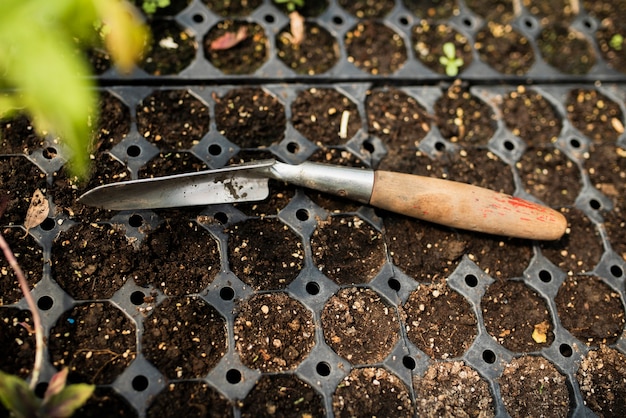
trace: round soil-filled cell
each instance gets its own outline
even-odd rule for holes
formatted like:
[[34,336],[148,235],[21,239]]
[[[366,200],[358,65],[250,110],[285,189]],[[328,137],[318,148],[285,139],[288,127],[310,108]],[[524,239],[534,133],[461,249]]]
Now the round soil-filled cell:
[[398,377],[383,368],[354,368],[338,385],[333,396],[332,405],[334,416],[338,418],[345,418],[359,416],[383,417],[392,414],[395,418],[413,417],[413,406],[408,388]]
[[351,14],[360,19],[382,18],[392,10],[394,6],[394,0],[338,0],[338,4]]
[[584,8],[590,15],[596,17],[599,21],[607,18],[615,18],[619,20],[623,21],[626,16],[622,1],[607,2],[592,0],[583,0],[582,4]]
[[487,27],[477,33],[475,46],[480,56],[481,60],[489,64],[492,68],[501,73],[521,76],[527,73],[535,62],[532,46],[527,38],[512,28],[512,25],[504,25],[493,22],[488,22]]
[[263,375],[244,399],[238,402],[242,418],[271,417],[321,417],[326,415],[322,396],[308,384],[293,375],[281,374],[279,375]]
[[525,416],[531,411],[542,411],[541,415],[547,418],[568,417],[570,399],[566,376],[560,373],[554,365],[544,358],[539,356],[523,356],[514,359],[504,367],[504,371],[498,380],[504,405],[510,416]]
[[[446,75],[448,71],[447,65],[441,62],[441,58],[461,60],[455,68],[460,73],[472,63],[472,49],[467,38],[452,27],[443,23],[437,24],[429,20],[423,20],[412,28],[411,38],[414,52],[416,58],[429,69],[441,75]],[[443,46],[449,43],[454,44],[454,57],[449,57],[444,53]]]
[[546,302],[540,295],[522,282],[509,280],[499,280],[489,286],[482,299],[481,304],[485,326],[490,335],[506,348],[514,352],[533,352],[549,346],[554,340],[553,326]]
[[562,128],[562,124],[561,120],[552,104],[539,93],[524,86],[518,86],[517,89],[504,96],[500,108],[502,112],[503,119],[508,129],[515,135],[523,139],[529,146],[536,147],[544,147],[553,143],[557,140]]
[[596,143],[615,143],[620,135],[624,133],[624,116],[618,103],[597,90],[580,88],[569,91],[565,104],[569,119],[574,126],[589,138]]
[[515,18],[514,0],[465,0],[466,6],[473,12],[485,19],[485,21],[509,22]]
[[[610,144],[605,144],[601,145],[595,145],[590,148],[591,152],[589,158],[585,163],[585,167],[590,179],[592,185],[606,196],[612,200],[614,207],[613,212],[622,212],[626,211],[626,202],[623,197],[626,193],[626,149]],[[606,215],[611,217],[611,214]]]
[[218,391],[202,381],[179,381],[177,382],[170,382],[167,387],[156,395],[146,410],[146,416],[149,418],[161,418],[165,417],[172,418],[184,416],[191,418],[215,417],[216,418],[233,418],[233,408],[231,402]]
[[339,58],[339,47],[336,39],[324,28],[313,22],[304,22],[304,28],[303,37],[301,41],[296,40],[291,32],[290,26],[285,27],[277,36],[276,41],[278,58],[294,71],[299,74],[310,75],[322,74],[330,70],[337,62]]
[[218,23],[208,31],[203,42],[205,56],[210,63],[224,73],[237,75],[252,74],[258,70],[268,59],[268,39],[262,26],[256,23],[239,20],[225,20]]
[[23,156],[16,156],[14,157],[0,157],[0,225],[23,225],[34,193],[37,189],[44,193],[47,189],[46,176],[38,167]]
[[465,146],[486,145],[494,134],[496,129],[495,115],[491,107],[470,93],[470,91],[459,82],[454,82],[437,101],[434,107],[437,124],[442,136],[452,142]]
[[409,340],[430,357],[436,359],[447,359],[461,357],[472,344],[477,334],[477,320],[468,301],[461,295],[447,286],[445,280],[442,278],[430,285],[420,285],[411,294],[403,307],[403,311],[406,316],[406,329]]
[[311,238],[311,244],[314,262],[319,270],[339,285],[345,285],[367,283],[376,276],[386,261],[385,249],[382,234],[366,222],[357,216],[347,215],[343,216],[332,216],[324,220],[318,219],[318,225]]
[[16,375],[22,378],[27,378],[32,371],[35,355],[35,336],[28,331],[27,326],[32,327],[33,325],[31,311],[14,308],[0,308],[0,370],[6,373]]
[[549,147],[547,148],[529,148],[515,165],[519,172],[524,189],[530,194],[539,199],[547,205],[553,207],[563,207],[573,205],[582,187],[582,180],[579,168],[560,151],[556,148]]
[[217,243],[211,234],[195,222],[179,218],[172,218],[164,221],[155,230],[148,233],[135,257],[140,264],[137,270],[143,273],[134,277],[136,283],[140,286],[152,286],[162,291],[167,295],[174,295],[179,296],[202,292],[213,280],[220,270],[220,255]]
[[623,23],[623,20],[610,19],[603,19],[600,26],[596,33],[596,39],[602,58],[606,61],[608,66],[623,73],[626,73],[626,58],[624,52],[624,35],[626,32],[626,28]]
[[342,289],[327,301],[322,311],[321,316],[322,327],[326,343],[339,355],[346,358],[352,365],[380,363],[387,357],[399,339],[399,329],[397,310],[381,299],[383,298],[374,291],[366,288],[351,287]]
[[246,16],[250,14],[263,3],[263,0],[201,0],[205,5],[215,13],[222,16]]
[[284,106],[274,97],[260,88],[238,88],[229,91],[222,97],[216,97],[215,113],[217,128],[219,132],[241,148],[253,148],[266,147],[279,142],[284,138],[286,119]]
[[44,145],[45,139],[38,134],[29,118],[23,114],[18,114],[10,118],[0,119],[0,154],[29,154],[35,149],[40,148]]
[[626,356],[615,349],[603,345],[597,350],[590,350],[582,360],[576,376],[586,406],[600,417],[621,417],[626,409],[626,399],[624,395],[626,391]]
[[74,416],[87,418],[114,417],[133,418],[138,417],[138,413],[128,402],[124,397],[113,389],[108,387],[96,387],[91,397],[86,402],[86,403],[76,410]]
[[148,73],[156,76],[167,75],[173,75],[179,73],[190,65],[195,58],[196,54],[197,45],[193,35],[178,24],[175,20],[167,19],[155,19],[150,22],[150,27],[152,35],[150,45],[148,45],[146,54],[139,66]]
[[578,12],[569,0],[552,0],[548,2],[539,0],[523,0],[523,4],[530,13],[541,19],[543,23],[552,22],[557,22],[570,21]]
[[612,344],[616,342],[622,334],[625,322],[624,315],[624,307],[620,299],[620,295],[606,284],[598,276],[578,275],[566,279],[561,286],[555,298],[557,312],[563,326],[577,338],[589,345]]
[[281,222],[276,218],[265,218],[261,219],[251,219],[234,225],[226,231],[229,235],[228,244],[228,253],[230,268],[237,277],[247,284],[258,290],[276,290],[286,288],[296,277],[304,266],[304,251],[301,239],[286,225]]
[[[303,135],[311,141],[322,147],[343,144],[355,135],[361,126],[361,119],[356,104],[337,90],[330,88],[313,88],[300,92],[292,104],[292,125]],[[342,133],[342,123],[344,128]]]
[[132,244],[128,241],[123,232],[109,225],[80,223],[60,234],[53,245],[51,257],[53,279],[73,298],[79,300],[104,299],[111,298],[115,292],[121,288],[128,279],[133,277],[137,257]]
[[100,152],[110,150],[126,136],[130,130],[131,121],[129,108],[119,99],[113,94],[105,90],[100,92],[99,105],[99,116],[98,127],[95,133],[94,144],[94,148]]
[[347,55],[347,60],[352,63],[358,68],[373,75],[389,75],[394,73],[400,69],[407,60],[407,56],[406,47],[402,37],[393,30],[382,23],[372,20],[369,20],[358,23],[346,33],[344,41]]
[[537,39],[537,45],[544,60],[549,64],[563,73],[571,75],[580,75],[587,74],[595,64],[596,60],[591,43],[583,34],[562,23],[554,23],[554,24],[544,27]]
[[138,178],[152,178],[167,175],[190,173],[206,170],[210,169],[205,163],[190,153],[186,152],[173,152],[169,153],[161,153],[152,159],[138,171]]
[[379,137],[392,150],[415,149],[419,143],[427,134],[430,130],[431,118],[417,100],[401,90],[394,88],[387,89],[375,89],[368,94],[365,104],[368,122],[369,132]]
[[198,143],[209,130],[210,120],[208,106],[187,90],[183,89],[176,90],[160,90],[143,99],[137,106],[137,129],[141,135],[162,149],[171,151],[185,149],[189,149]]
[[[3,228],[2,235],[10,248],[25,277],[29,287],[32,290],[35,284],[41,280],[43,272],[43,250],[32,237],[27,235],[21,228]],[[13,269],[9,264],[3,255],[0,259],[0,306],[17,303],[23,296],[21,288]]]
[[144,330],[142,340],[142,351],[148,361],[155,365],[168,379],[182,379],[201,378],[208,374],[216,365],[224,355],[227,349],[226,321],[214,308],[201,299],[194,297],[167,298],[163,303],[156,307],[144,321]]
[[605,226],[610,244],[613,250],[618,254],[626,261],[626,209],[622,209],[619,211],[614,211],[606,215],[604,224]]
[[468,242],[455,231],[443,226],[395,214],[384,213],[385,239],[390,255],[395,266],[401,269],[404,273],[420,282],[431,282],[439,277],[447,277],[455,270],[461,260],[462,255],[467,251]]
[[447,174],[446,179],[469,184],[512,195],[515,190],[515,185],[513,173],[510,167],[489,150],[482,148],[470,148],[468,149],[461,149],[457,154],[451,154],[446,166]]
[[559,240],[539,243],[543,255],[569,275],[583,273],[592,270],[598,263],[604,251],[602,243],[602,239],[596,227],[586,215],[581,211],[575,208],[562,208],[561,211],[568,221],[568,227],[563,237]]
[[96,302],[95,303],[79,304],[59,317],[56,324],[50,331],[48,347],[51,362],[56,368],[69,367],[69,373],[68,380],[72,382],[86,382],[100,385],[112,383],[130,364],[135,358],[137,350],[136,341],[136,331],[134,322],[109,302]]
[[464,239],[468,242],[467,254],[470,260],[474,261],[477,265],[493,278],[498,279],[508,279],[522,277],[523,273],[530,263],[533,255],[532,241],[515,238],[510,238],[487,234],[467,232]]
[[313,315],[305,306],[285,293],[271,293],[257,294],[239,303],[236,309],[236,317],[234,325],[234,338],[237,351],[244,365],[262,372],[277,372],[293,370],[308,356],[315,343],[315,329]]
[[417,16],[423,19],[447,19],[453,16],[459,10],[458,5],[456,0],[402,0],[403,5]]
[[460,361],[453,362],[436,362],[427,369],[423,376],[415,375],[413,379],[413,386],[415,390],[417,412],[420,417],[461,416],[489,418],[495,415],[493,398],[490,392],[488,383],[473,369]]

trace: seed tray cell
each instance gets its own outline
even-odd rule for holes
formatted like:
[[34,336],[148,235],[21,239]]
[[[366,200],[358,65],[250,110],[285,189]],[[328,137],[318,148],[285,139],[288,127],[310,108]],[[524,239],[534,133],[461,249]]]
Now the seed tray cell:
[[[502,417],[517,411],[511,382],[521,373],[529,373],[528,359],[537,359],[554,384],[544,402],[568,398],[562,413],[590,417],[611,402],[591,392],[600,375],[596,357],[618,368],[626,352],[624,333],[625,273],[624,245],[617,234],[623,219],[624,125],[626,85],[531,85],[523,92],[513,86],[410,86],[381,88],[367,83],[338,84],[267,84],[246,86],[104,87],[101,95],[124,115],[102,135],[103,148],[95,153],[94,177],[88,186],[73,185],[64,173],[67,150],[46,137],[40,145],[0,149],[2,184],[7,184],[9,201],[3,232],[36,284],[33,293],[42,314],[48,344],[41,381],[48,382],[65,351],[82,365],[69,373],[72,380],[97,380],[99,391],[108,390],[137,416],[154,416],[177,395],[194,396],[228,416],[253,416],[261,395],[272,396],[275,383],[292,389],[295,397],[270,408],[298,407],[322,416],[340,416],[361,403],[359,392],[379,398],[382,412],[401,406],[408,417],[435,409],[433,393],[445,394],[451,406],[464,386],[479,388],[468,403]],[[552,205],[567,216],[571,224],[565,239],[554,243],[527,242],[455,230],[397,216],[340,199],[272,182],[268,202],[175,209],[113,212],[83,208],[74,201],[80,193],[99,184],[140,177],[220,167],[240,161],[271,157],[290,163],[312,160],[417,173],[479,184]],[[226,96],[234,104],[245,92],[264,97],[283,117],[275,142],[238,146],[239,138],[219,128],[220,106]],[[332,91],[339,104],[324,100],[322,112],[348,112],[359,123],[331,145],[307,132],[310,127],[294,122],[303,116],[294,104],[312,89]],[[110,338],[123,338],[124,347],[102,371],[89,361],[100,352],[86,347],[56,349],[61,340],[72,340],[74,331],[88,329],[81,316],[90,306],[108,312]],[[148,130],[139,127],[140,114],[158,97],[174,97],[173,104],[162,104],[165,112],[194,107],[205,127],[188,142],[154,122]],[[561,129],[542,141],[502,118],[511,95],[539,94],[545,101],[516,109],[518,116],[551,110]],[[446,100],[457,94],[490,109],[490,131],[446,131],[446,119],[427,115],[447,115]],[[384,133],[371,101],[377,91],[403,98],[414,112],[385,115],[387,120],[400,115],[399,127],[421,126],[422,136],[410,141]],[[594,120],[613,134],[608,141],[575,127],[576,107],[567,104],[572,91],[583,92],[580,102],[604,101]],[[19,185],[36,183],[45,192],[51,207],[49,219],[27,231],[22,226],[28,199]],[[4,295],[0,310],[4,326],[15,323],[26,308],[24,299]],[[15,338],[33,346],[32,335],[2,333],[7,359],[28,355]],[[571,318],[583,317],[598,308],[607,322],[586,333],[571,325]],[[82,227],[104,235],[104,245],[78,235],[78,246],[70,252],[72,235]],[[60,274],[80,276],[85,293],[77,293]],[[119,263],[127,272],[99,277],[110,263]],[[455,340],[444,327],[472,330],[465,339]],[[371,315],[386,322],[383,330],[361,320]],[[172,290],[178,273],[189,282],[179,292]],[[458,127],[477,122],[451,112]],[[24,361],[17,372],[27,378],[32,363]],[[0,267],[10,283],[13,276],[3,259]],[[242,117],[255,110],[240,100]],[[558,200],[543,190],[557,184]],[[188,257],[196,243],[204,248],[196,257]],[[60,273],[59,261],[72,266],[70,273]],[[11,144],[33,139],[11,134]],[[101,295],[94,293],[100,280],[108,283]],[[436,313],[450,310],[443,324]],[[612,157],[610,170],[605,164],[604,152]],[[583,304],[561,302],[571,296]],[[522,318],[512,316],[513,312],[526,309]],[[391,388],[402,396],[388,398]],[[177,352],[190,343],[190,352]],[[528,385],[521,392],[538,390]]]
[[[314,10],[304,9],[306,40],[295,48],[289,34],[289,19],[286,11],[278,8],[272,0],[265,0],[236,16],[224,16],[200,0],[192,0],[183,10],[160,13],[146,20],[156,34],[146,58],[129,76],[134,80],[161,82],[165,80],[183,80],[221,83],[251,78],[268,81],[327,80],[419,80],[433,83],[446,78],[445,66],[438,61],[444,54],[441,46],[447,42],[455,43],[457,55],[464,59],[459,72],[464,79],[476,81],[505,80],[510,82],[595,81],[618,81],[624,79],[624,69],[618,44],[612,43],[623,10],[617,8],[607,19],[590,4],[581,5],[580,10],[564,19],[544,15],[532,5],[522,2],[517,10],[499,15],[490,13],[496,8],[488,3],[478,4],[460,0],[447,5],[448,15],[431,14],[436,6],[396,0],[386,13],[377,13],[369,18],[356,17],[335,0],[330,0]],[[212,49],[211,44],[226,32],[238,32],[244,26],[246,39],[228,50]],[[110,64],[101,69],[98,79],[106,83],[128,80],[128,76],[118,73]]]

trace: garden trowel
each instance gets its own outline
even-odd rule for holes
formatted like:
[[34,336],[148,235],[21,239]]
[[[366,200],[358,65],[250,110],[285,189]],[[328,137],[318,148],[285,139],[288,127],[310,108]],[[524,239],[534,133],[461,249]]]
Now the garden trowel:
[[520,238],[542,240],[557,240],[564,234],[568,222],[562,214],[550,208],[522,199],[468,184],[442,179],[385,171],[380,171],[307,162],[297,165],[292,165],[270,160],[263,160],[219,169],[123,182],[99,186],[82,195],[78,200],[84,204],[114,210],[126,210],[160,208],[255,201],[263,200],[269,196],[268,179],[276,179],[299,186],[333,194],[390,211],[455,228]]

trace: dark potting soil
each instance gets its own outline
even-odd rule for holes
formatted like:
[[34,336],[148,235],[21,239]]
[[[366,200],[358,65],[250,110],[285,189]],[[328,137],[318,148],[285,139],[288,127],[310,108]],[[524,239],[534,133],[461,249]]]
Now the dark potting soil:
[[[7,242],[12,251],[26,278],[31,291],[35,284],[41,280],[43,273],[42,265],[43,261],[43,251],[39,244],[21,228],[1,228],[2,235]],[[16,276],[5,257],[1,257],[0,262],[0,306],[17,303],[21,299],[23,295]]]
[[[220,22],[208,31],[203,41],[203,48],[205,57],[217,68],[225,74],[252,74],[258,70],[268,59],[268,39],[262,26],[256,23],[239,20],[225,20]],[[229,33],[236,33],[239,31],[245,31],[246,37],[242,41],[231,47],[226,49],[211,49],[212,42]]]
[[150,44],[140,65],[147,73],[158,76],[163,75],[171,75],[179,73],[191,64],[196,55],[197,43],[192,34],[183,28],[173,19],[153,19],[149,24],[152,35]]
[[549,1],[531,0],[523,0],[523,4],[528,10],[532,14],[539,18],[544,24],[550,22],[569,22],[578,12],[568,0],[553,0]]
[[189,149],[196,145],[209,130],[210,117],[207,105],[197,98],[187,90],[183,89],[175,90],[160,90],[143,99],[137,106],[137,128],[140,134],[152,142],[163,151],[173,151]]
[[340,291],[326,302],[321,314],[321,321],[324,337],[328,345],[339,355],[345,358],[353,365],[380,363],[387,357],[397,342],[399,333],[398,315],[396,309],[383,301],[377,293],[370,289],[353,287],[340,289]]
[[509,280],[499,280],[490,285],[482,298],[481,305],[485,326],[490,335],[506,348],[512,351],[521,353],[537,351],[550,345],[554,341],[553,326],[546,302],[540,295],[522,282]]
[[82,407],[77,410],[73,415],[87,418],[110,417],[114,417],[133,418],[139,416],[134,408],[119,394],[113,388],[103,387],[96,387],[93,394]]
[[383,368],[375,367],[355,368],[340,382],[333,396],[332,404],[334,416],[338,418],[346,418],[356,416],[387,416],[393,411],[394,417],[413,417],[413,406],[408,389],[404,383],[397,377]]
[[234,328],[236,349],[244,365],[250,368],[260,370],[264,372],[276,372],[294,370],[309,354],[315,343],[315,333],[312,313],[306,307],[296,300],[281,292],[257,294],[238,303]]
[[447,359],[461,357],[471,345],[477,333],[477,320],[469,303],[458,293],[448,287],[444,279],[440,278],[430,285],[420,284],[417,289],[413,291],[403,306],[403,311],[406,316],[406,329],[409,340],[430,357],[434,359]]
[[314,262],[318,269],[332,280],[341,285],[368,283],[376,276],[386,261],[386,256],[382,234],[365,221],[357,216],[331,216],[325,220],[319,219],[318,225],[311,238],[311,244]]
[[278,34],[276,39],[277,49],[277,57],[296,73],[310,75],[321,74],[331,69],[337,62],[339,58],[339,46],[337,40],[324,28],[313,22],[305,22],[303,38],[299,43],[295,42],[289,25],[288,25]]
[[344,41],[348,57],[347,60],[352,63],[358,68],[374,75],[386,75],[393,74],[402,67],[407,60],[407,56],[406,47],[401,36],[390,28],[381,23],[373,20],[359,22],[346,33]]
[[505,408],[510,416],[525,416],[531,411],[542,411],[541,415],[547,418],[567,417],[570,406],[570,399],[566,376],[562,375],[554,365],[542,357],[538,356],[523,356],[514,359],[504,367],[504,371],[498,380]]
[[496,129],[494,112],[487,104],[471,94],[468,88],[459,82],[454,82],[437,101],[434,106],[436,123],[444,138],[464,146],[485,145],[494,134]]
[[622,20],[615,18],[602,19],[600,26],[595,34],[598,46],[603,59],[607,62],[608,66],[623,73],[626,72],[626,59],[624,56],[623,49],[625,46],[623,42],[624,38],[625,28]]
[[551,103],[546,100],[539,92],[529,89],[524,86],[518,86],[517,89],[504,96],[500,108],[502,112],[503,119],[507,127],[513,134],[518,136],[524,140],[529,146],[536,147],[544,147],[556,141],[562,129],[562,123],[560,118]]
[[[296,129],[309,140],[321,146],[330,146],[342,144],[354,136],[361,127],[361,119],[356,104],[337,90],[328,88],[312,88],[300,92],[292,104],[292,117],[291,122]],[[346,131],[340,136],[342,118],[348,118]]]
[[555,298],[555,302],[562,325],[573,335],[587,344],[596,346],[600,344],[614,344],[622,334],[625,322],[624,315],[624,308],[618,293],[614,291],[597,276],[578,275],[567,278],[561,286]]
[[624,198],[626,191],[626,150],[611,143],[593,145],[590,149],[590,156],[584,163],[587,172],[591,181],[592,185],[612,200],[613,205],[620,211],[626,210],[626,201]]
[[205,5],[214,12],[222,16],[246,16],[250,14],[264,2],[261,0],[201,0]]
[[546,62],[560,71],[566,74],[577,75],[587,74],[591,69],[596,61],[592,46],[588,39],[581,33],[559,21],[543,28],[537,39],[537,44],[542,56]]
[[606,18],[615,18],[619,20],[624,21],[624,17],[626,17],[625,10],[623,7],[624,4],[622,0],[611,2],[600,2],[593,0],[583,0],[582,3],[585,9],[590,15],[602,20]]
[[504,25],[493,22],[488,22],[486,27],[476,34],[475,48],[477,49],[481,59],[498,72],[505,74],[523,75],[529,71],[535,60],[534,54],[532,46],[527,38],[512,28],[512,25]]
[[446,66],[440,62],[440,57],[445,56],[443,49],[443,45],[447,43],[452,43],[455,47],[455,57],[463,59],[463,63],[459,70],[460,73],[472,63],[472,49],[467,38],[452,27],[443,23],[436,23],[430,20],[423,20],[413,27],[411,38],[413,47],[412,49],[417,59],[429,69],[439,74],[446,75]]
[[261,290],[272,290],[283,289],[295,279],[304,265],[304,251],[301,238],[296,235],[291,229],[276,218],[264,218],[260,219],[250,219],[236,224],[226,230],[229,236],[228,243],[228,252],[230,268],[241,280],[256,289]]
[[112,94],[107,91],[101,91],[99,98],[99,115],[98,126],[96,131],[93,145],[95,150],[100,152],[109,150],[123,139],[129,133],[131,120],[129,109],[122,101]]
[[465,0],[465,4],[472,11],[482,17],[487,21],[494,21],[502,23],[507,23],[514,19],[514,0]]
[[36,190],[40,190],[43,194],[47,190],[46,177],[44,173],[40,171],[38,167],[23,156],[14,156],[10,157],[0,157],[0,209],[0,225],[24,225],[27,213],[32,197]]
[[154,399],[147,409],[146,416],[150,418],[177,418],[183,416],[194,418],[201,418],[209,416],[213,418],[233,418],[233,409],[231,403],[224,396],[204,382],[200,381],[180,381],[178,382],[170,382]]
[[142,351],[146,358],[169,379],[185,379],[202,378],[210,372],[225,354],[227,346],[226,321],[214,308],[198,297],[171,297],[153,309],[144,321],[144,329],[142,341]]
[[595,89],[586,89],[578,88],[570,91],[566,100],[566,107],[568,114],[568,118],[574,126],[594,142],[608,144],[615,143],[617,139],[624,131],[624,116],[618,104],[613,100],[602,93]]
[[424,1],[420,0],[402,0],[403,4],[413,13],[423,19],[432,19],[436,20],[449,18],[458,12],[458,5],[456,0],[428,0]]
[[276,98],[260,88],[237,88],[231,90],[222,97],[213,96],[216,102],[215,113],[217,128],[221,134],[237,145],[242,148],[263,148],[279,142],[284,138],[286,119],[284,107]]
[[603,345],[597,350],[589,351],[583,359],[576,375],[585,403],[590,409],[600,417],[605,418],[612,417],[616,418],[621,416],[626,409],[626,399],[623,395],[626,391],[626,356],[612,348]]
[[94,302],[92,303],[80,304],[62,314],[57,321],[56,325],[51,329],[48,344],[48,349],[52,364],[58,368],[65,366],[69,368],[68,381],[73,382],[87,382],[101,385],[112,383],[132,361],[136,355],[136,332],[135,325],[131,319],[109,302]]
[[195,172],[210,169],[205,163],[190,153],[186,152],[169,152],[161,153],[152,159],[138,171],[138,178],[152,178],[160,176]]
[[380,1],[374,0],[359,0],[355,1],[347,0],[338,0],[338,4],[354,16],[360,19],[367,18],[381,18],[388,14],[394,8],[394,0],[384,0]]
[[321,395],[308,384],[293,375],[280,374],[262,376],[257,382],[246,398],[238,402],[242,418],[271,417],[281,418],[294,417],[320,417],[325,415],[324,403]]
[[432,418],[444,416],[462,416],[488,418],[495,416],[493,397],[490,392],[488,383],[472,368],[459,361],[453,362],[435,362],[426,370],[423,376],[414,375],[413,384],[416,394],[416,407],[418,416]]
[[31,334],[27,328],[33,326],[31,313],[27,310],[23,310],[16,308],[2,308],[0,311],[0,355],[2,359],[10,359],[10,361],[2,361],[2,371],[11,374],[16,375],[22,378],[27,378],[32,371],[35,357],[35,339],[34,334]]
[[35,149],[40,148],[45,144],[45,139],[38,134],[29,118],[21,113],[10,118],[0,119],[0,154],[29,154]]

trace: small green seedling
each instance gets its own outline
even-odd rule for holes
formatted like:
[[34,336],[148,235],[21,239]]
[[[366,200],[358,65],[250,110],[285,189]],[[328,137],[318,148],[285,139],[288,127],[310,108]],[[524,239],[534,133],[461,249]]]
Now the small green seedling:
[[439,61],[445,68],[446,75],[450,77],[454,77],[458,75],[460,69],[464,64],[464,60],[460,57],[456,57],[456,48],[453,42],[448,42],[443,45],[443,53],[444,55],[440,57]]
[[143,0],[142,7],[143,11],[147,14],[152,15],[156,12],[158,8],[165,8],[169,6],[170,4],[170,0]]
[[298,8],[300,8],[304,6],[305,0],[275,0],[273,1],[277,4],[284,4],[289,12],[293,12],[294,11]]
[[619,34],[614,34],[611,38],[609,42],[610,47],[615,50],[620,51],[622,50],[624,39],[623,35]]
[[95,389],[95,385],[83,384],[74,384],[66,386],[68,369],[64,368],[53,376],[44,395],[43,399],[38,398],[25,381],[18,377],[0,371],[0,399],[2,403],[16,418],[62,418],[69,417],[86,402]]

